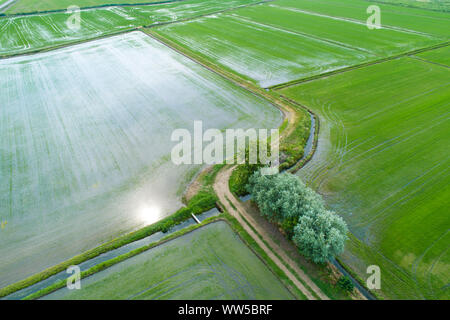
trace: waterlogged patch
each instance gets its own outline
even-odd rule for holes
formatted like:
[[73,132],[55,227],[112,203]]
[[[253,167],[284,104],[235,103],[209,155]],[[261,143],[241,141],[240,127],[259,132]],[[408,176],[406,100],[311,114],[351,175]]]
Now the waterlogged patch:
[[77,254],[123,232],[152,223],[173,212],[182,205],[177,190],[189,183],[182,178],[191,170],[201,168],[193,165],[176,166],[171,161],[170,155],[172,147],[171,134],[177,128],[192,129],[194,119],[202,120],[205,129],[248,128],[277,128],[281,121],[281,113],[269,103],[236,86],[140,32],[126,34],[44,53],[0,60],[0,87],[4,88],[0,97],[0,117],[0,149],[8,151],[0,168],[0,187],[0,211],[13,214],[1,217],[16,228],[14,233],[0,232],[0,254],[3,258],[0,267],[0,286],[16,281]]

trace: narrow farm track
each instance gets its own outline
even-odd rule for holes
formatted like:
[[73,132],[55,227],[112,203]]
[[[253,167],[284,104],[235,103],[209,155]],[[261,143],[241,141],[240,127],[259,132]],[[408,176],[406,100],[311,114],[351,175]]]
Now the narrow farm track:
[[[228,182],[231,175],[236,166],[231,167],[226,167],[219,172],[214,183],[214,189],[220,201],[227,211],[236,218],[249,235],[250,235],[274,262],[309,300],[317,300],[316,295],[322,300],[330,300],[315,284],[296,264],[291,258],[289,258],[280,246],[276,244],[245,210],[240,202],[230,191]],[[301,279],[311,289],[307,289],[297,278],[284,264],[281,260],[288,264],[289,266]],[[277,251],[277,255],[273,254]],[[310,291],[312,290],[314,294]]]

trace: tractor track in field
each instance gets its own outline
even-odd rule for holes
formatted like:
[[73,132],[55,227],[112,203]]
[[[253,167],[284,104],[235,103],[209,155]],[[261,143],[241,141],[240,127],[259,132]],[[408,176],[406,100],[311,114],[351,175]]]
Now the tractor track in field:
[[446,68],[450,69],[450,66],[440,63],[431,61],[417,56],[409,56],[409,58],[415,59],[423,62],[432,64]]

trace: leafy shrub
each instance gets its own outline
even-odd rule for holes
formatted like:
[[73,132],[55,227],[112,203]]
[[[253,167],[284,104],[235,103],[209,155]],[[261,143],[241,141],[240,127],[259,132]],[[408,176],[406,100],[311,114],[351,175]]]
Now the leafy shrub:
[[354,289],[354,285],[350,278],[346,276],[341,276],[337,283],[337,284],[339,287],[349,292],[352,292]]
[[285,232],[289,240],[291,240],[294,235],[294,229],[298,222],[298,217],[291,217],[293,218],[288,218],[283,221],[282,222],[280,226]]
[[161,228],[161,232],[166,233],[171,230],[174,225],[174,223],[170,221],[167,221],[162,224],[160,230]]
[[229,182],[229,186],[231,191],[238,196],[243,196],[249,193],[246,188],[246,186],[248,183],[249,179],[255,171],[261,167],[258,165],[254,165],[244,164],[238,166],[232,173]]

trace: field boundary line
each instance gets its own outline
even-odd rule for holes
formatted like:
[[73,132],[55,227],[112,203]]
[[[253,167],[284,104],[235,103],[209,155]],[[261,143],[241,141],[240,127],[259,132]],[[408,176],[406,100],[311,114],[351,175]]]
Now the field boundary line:
[[[269,90],[259,87],[250,81],[239,76],[211,62],[204,59],[197,54],[165,37],[150,29],[147,29],[144,33],[166,46],[198,64],[220,76],[227,81],[245,90],[256,97],[269,103],[280,111],[284,116],[284,120],[281,124],[281,127],[286,119],[287,121],[287,127],[283,129],[283,134],[279,137],[282,139],[289,136],[295,129],[297,123],[301,117],[300,115],[300,111],[315,115],[311,110],[302,106],[299,111],[299,105],[290,103],[288,100],[283,98],[278,92]],[[291,167],[297,164],[294,162]],[[317,116],[314,117],[318,120]]]
[[[271,259],[284,273],[305,296],[309,300],[317,300],[312,294],[295,276],[268,247],[258,236],[250,226],[251,225],[246,224],[241,214],[233,206],[229,205],[223,204],[225,210],[231,214],[238,222],[241,226],[257,244]],[[221,202],[221,203],[225,203],[224,199],[230,201],[226,194],[220,194],[216,191]],[[216,189],[217,179],[214,185],[214,189]],[[223,169],[222,172],[219,172],[218,176],[224,173]],[[225,183],[228,184],[228,179],[226,179]]]
[[50,52],[56,50],[61,49],[86,43],[98,40],[100,40],[136,31],[139,31],[140,27],[135,27],[133,28],[105,34],[91,38],[87,38],[73,41],[74,42],[65,43],[58,45],[50,46],[37,49],[24,52],[17,53],[4,55],[0,55],[0,61],[3,60],[24,56],[29,56],[34,55],[40,53]]
[[[163,226],[167,223],[173,222],[172,227],[193,218],[190,216],[182,216],[182,210],[187,208],[192,211],[197,207],[189,203],[162,219],[154,223],[147,225],[135,230],[118,236],[95,247],[82,252],[79,254],[18,281],[12,283],[0,288],[0,300],[16,292],[29,287],[35,284],[45,280],[61,272],[66,270],[69,265],[77,265],[97,257],[104,253],[111,251],[137,241],[141,240],[159,232],[163,232]],[[214,205],[200,207],[201,212],[197,212],[197,214],[206,212],[215,208],[218,209],[214,199]],[[205,218],[203,222],[207,221],[210,218]],[[170,233],[170,235],[175,234],[177,231]],[[217,199],[215,195],[213,196]]]
[[247,87],[241,84],[237,81],[216,70],[202,61],[175,47],[171,41],[157,34],[152,31],[147,27],[149,30],[149,32],[141,31],[148,36],[157,41],[163,45],[176,52],[182,55],[195,63],[200,65],[205,68],[214,73],[234,84],[246,90],[259,97],[259,95],[254,92]]
[[274,90],[278,90],[297,85],[303,83],[313,81],[322,78],[362,68],[402,58],[418,54],[424,52],[442,48],[450,45],[450,40],[445,42],[441,43],[431,46],[410,51],[396,55],[384,58],[355,65],[339,69],[313,76],[294,80],[288,82],[275,85],[267,87],[266,89]]
[[419,57],[415,55],[410,55],[409,57],[412,59],[414,59],[427,63],[433,64],[441,67],[448,68],[450,69],[450,66],[436,62],[432,61]]
[[[306,106],[296,101],[289,98],[282,94],[279,94],[281,98],[297,106],[306,110],[315,117],[316,125],[314,135],[313,146],[309,154],[304,158],[300,160],[291,167],[286,169],[287,172],[294,174],[300,170],[308,163],[312,160],[316,152],[318,146],[319,140],[319,134],[321,127],[320,117],[309,108]],[[362,279],[357,275],[355,271],[351,269],[348,265],[344,264],[337,256],[336,261],[340,264],[342,268],[346,270],[353,278],[356,281],[376,299],[380,300],[380,295],[369,289],[367,287]],[[368,297],[356,288],[356,289],[366,300]]]
[[450,11],[444,11],[432,8],[420,7],[410,5],[406,4],[399,3],[393,2],[386,2],[374,0],[363,0],[366,2],[373,3],[377,3],[381,4],[394,6],[399,7],[406,7],[406,8],[422,10],[436,12],[445,13],[449,13]]
[[[188,1],[189,0],[163,0],[165,1],[150,2],[146,2],[131,4],[132,3],[114,4],[108,4],[93,6],[80,7],[80,11],[86,11],[98,9],[103,9],[119,7],[128,7],[145,6],[149,6],[165,4]],[[38,15],[58,13],[62,13],[67,12],[67,9],[55,9],[51,10],[47,10],[28,12],[19,13],[5,14],[0,13],[0,18],[8,18],[21,17]],[[18,0],[13,0],[13,3],[9,4],[11,5]],[[1,13],[1,8],[0,11]]]

